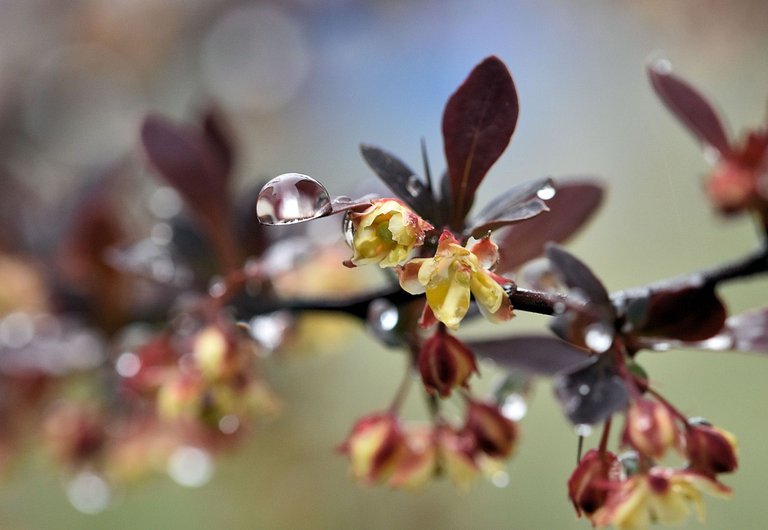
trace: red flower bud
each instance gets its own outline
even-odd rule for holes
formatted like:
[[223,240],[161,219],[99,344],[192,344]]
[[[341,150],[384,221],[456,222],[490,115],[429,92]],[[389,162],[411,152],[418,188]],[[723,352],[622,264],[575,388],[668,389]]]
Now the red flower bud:
[[718,473],[726,473],[735,471],[738,467],[737,452],[737,443],[735,437],[729,432],[707,425],[690,425],[685,431],[685,451],[689,461],[689,469],[711,477]]
[[626,413],[626,420],[623,437],[623,442],[637,450],[641,454],[656,459],[663,457],[667,449],[678,444],[678,429],[673,415],[669,408],[663,404],[646,399],[641,398],[634,401]]
[[589,517],[605,504],[613,485],[621,480],[621,465],[615,454],[608,452],[600,452],[593,448],[584,455],[568,481],[568,494],[579,516],[583,513]]
[[516,423],[503,416],[496,406],[477,402],[469,402],[466,424],[463,429],[475,439],[475,450],[494,458],[507,458],[512,454],[518,435],[518,429]]
[[443,397],[449,396],[453,387],[458,386],[466,386],[466,382],[473,372],[477,372],[474,354],[461,341],[449,334],[441,332],[437,332],[423,344],[419,355],[418,364],[423,383],[430,393],[437,393]]
[[350,434],[338,449],[349,456],[351,463],[351,473],[357,479],[366,483],[373,483],[386,481],[393,473],[400,462],[407,454],[408,449],[404,435],[396,417],[390,413],[370,415],[359,420],[354,426]]

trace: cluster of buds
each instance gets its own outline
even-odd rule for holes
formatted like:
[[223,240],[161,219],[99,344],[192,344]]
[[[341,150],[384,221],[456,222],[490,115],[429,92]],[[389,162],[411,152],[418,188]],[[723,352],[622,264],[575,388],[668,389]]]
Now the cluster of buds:
[[[612,525],[621,530],[647,529],[651,523],[680,524],[694,512],[701,521],[705,515],[702,493],[718,497],[728,497],[731,490],[718,481],[717,474],[735,471],[737,467],[737,450],[735,438],[728,432],[695,420],[685,420],[668,404],[641,397],[633,402],[627,411],[622,441],[631,450],[620,458],[605,449],[604,445],[585,454],[568,482],[569,495],[579,515],[584,514],[597,528]],[[684,468],[669,468],[655,463],[673,449],[682,454],[688,460]]]
[[483,470],[497,469],[499,463],[512,455],[518,438],[518,428],[516,423],[503,416],[495,405],[469,400],[464,424],[460,427],[454,427],[441,420],[431,426],[405,424],[392,412],[373,414],[359,420],[339,449],[350,458],[352,477],[365,484],[385,484],[397,488],[415,488],[423,485],[432,478],[444,473],[456,484],[467,487]]

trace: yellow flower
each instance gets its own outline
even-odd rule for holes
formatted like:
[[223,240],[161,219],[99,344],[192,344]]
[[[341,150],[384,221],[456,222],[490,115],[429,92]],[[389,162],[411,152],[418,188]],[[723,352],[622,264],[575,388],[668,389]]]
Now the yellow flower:
[[461,246],[449,231],[444,231],[440,238],[436,254],[433,258],[413,259],[398,271],[402,289],[412,294],[426,293],[427,303],[437,319],[455,331],[468,311],[470,303],[470,293],[474,297],[482,314],[491,321],[500,321],[509,320],[512,316],[512,308],[507,295],[499,282],[504,280],[488,270],[498,260],[498,246],[487,238],[482,239],[470,249]]
[[691,513],[692,505],[699,520],[704,521],[705,508],[701,492],[720,497],[727,497],[730,493],[730,489],[711,478],[691,471],[662,468],[653,468],[646,474],[637,475],[624,482],[618,490],[612,492],[606,504],[596,512],[593,521],[599,528],[611,524],[620,530],[647,530],[653,522],[670,525],[677,525],[687,520]]
[[348,214],[348,219],[352,224],[353,229],[352,242],[353,255],[350,262],[344,263],[350,266],[377,263],[383,268],[396,266],[405,262],[413,248],[422,244],[425,232],[434,227],[396,199],[375,200],[364,212],[352,212]]

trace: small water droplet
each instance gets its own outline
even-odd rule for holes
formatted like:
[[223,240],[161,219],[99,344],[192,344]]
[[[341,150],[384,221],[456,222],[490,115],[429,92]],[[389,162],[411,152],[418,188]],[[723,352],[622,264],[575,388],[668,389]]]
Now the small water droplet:
[[176,449],[169,459],[167,469],[168,473],[174,481],[183,486],[190,487],[199,487],[207,483],[213,475],[213,462],[210,454],[206,451],[197,447],[189,446],[183,446]]
[[509,395],[505,398],[501,407],[501,412],[504,417],[513,421],[521,420],[527,413],[528,408],[526,400],[521,394],[514,393]]
[[254,317],[249,323],[250,332],[255,341],[263,348],[266,354],[270,353],[279,347],[282,343],[293,322],[293,319],[288,312],[276,312],[271,314],[258,316]]
[[411,175],[408,179],[406,183],[406,191],[414,197],[418,196],[421,192],[423,187],[420,178],[416,175]]
[[580,395],[585,396],[590,393],[590,386],[586,384],[580,384],[577,390]]
[[692,417],[688,419],[688,423],[695,426],[695,425],[708,426],[712,427],[712,423],[707,420],[707,419],[703,417],[698,416],[696,417]]
[[121,377],[128,378],[135,376],[141,370],[141,360],[135,353],[129,352],[123,352],[117,359],[115,365],[115,369]]
[[240,422],[239,417],[233,414],[229,414],[222,417],[218,423],[218,427],[221,432],[225,434],[233,434],[240,428]]
[[27,314],[19,312],[15,312],[8,315],[0,321],[0,344],[4,345],[10,348],[22,348],[33,340],[35,333],[33,321]]
[[400,341],[396,329],[399,322],[399,312],[396,306],[387,300],[383,299],[375,299],[369,306],[367,320],[369,330],[378,338],[386,344],[391,345],[398,345]]
[[323,185],[311,177],[296,173],[288,173],[278,176],[269,181],[262,189],[258,196],[256,208],[259,221],[267,225],[280,225],[296,223],[313,219],[330,213],[332,209],[329,193]]
[[566,304],[562,302],[555,302],[553,309],[555,314],[562,314],[566,309]]
[[542,187],[538,190],[536,194],[539,199],[544,200],[549,200],[555,197],[556,193],[555,187],[552,184],[548,183]]
[[210,297],[217,298],[222,296],[227,292],[227,287],[226,283],[221,277],[216,277],[211,280],[208,290],[208,293]]
[[342,227],[345,243],[352,248],[354,236],[354,224],[349,215],[349,212],[347,212],[344,217]]
[[640,460],[637,452],[633,451],[627,451],[618,455],[618,458],[624,469],[626,475],[630,476],[634,475],[638,473],[640,469]]
[[173,228],[167,223],[156,223],[151,227],[150,237],[151,241],[157,245],[161,246],[168,245],[173,239]]
[[611,346],[613,342],[613,334],[607,326],[601,323],[593,323],[585,328],[584,340],[587,346],[596,353],[602,353],[608,350]]
[[165,186],[159,188],[153,192],[149,199],[149,208],[151,213],[156,217],[160,219],[171,219],[180,213],[182,208],[182,202],[177,192],[171,187]]
[[591,435],[593,431],[592,425],[587,424],[578,424],[574,426],[574,431],[576,435],[583,437],[587,437]]
[[733,338],[724,334],[716,335],[708,339],[701,342],[700,345],[703,348],[707,349],[720,351],[732,349],[734,346],[734,342]]
[[657,72],[663,74],[668,74],[672,72],[672,62],[665,58],[659,58],[654,60],[652,65],[652,69]]
[[67,498],[75,509],[82,513],[89,514],[95,514],[103,511],[108,507],[112,496],[110,488],[106,481],[99,475],[90,471],[86,471],[78,474],[68,483],[66,488]]
[[507,487],[510,483],[510,477],[508,472],[501,470],[493,472],[490,478],[492,484],[499,488],[503,488]]

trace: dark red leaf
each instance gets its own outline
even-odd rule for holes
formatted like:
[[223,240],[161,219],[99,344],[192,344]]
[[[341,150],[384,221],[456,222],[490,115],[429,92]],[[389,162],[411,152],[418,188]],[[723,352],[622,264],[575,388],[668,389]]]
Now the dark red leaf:
[[585,181],[556,183],[557,193],[552,199],[547,200],[548,212],[497,232],[495,239],[499,245],[500,259],[495,271],[501,274],[516,269],[526,262],[542,255],[544,251],[544,246],[548,241],[563,242],[576,232],[590,219],[601,203],[604,195],[603,188],[596,183]]
[[143,146],[150,163],[167,182],[176,189],[188,205],[198,216],[218,224],[218,220],[227,217],[229,210],[227,165],[219,149],[213,146],[200,131],[191,127],[174,123],[160,116],[148,116],[141,127],[141,138]]
[[528,201],[512,206],[500,217],[473,226],[470,230],[470,234],[476,238],[481,238],[490,231],[493,231],[503,227],[519,223],[535,217],[544,212],[549,210],[545,203],[539,199],[533,199]]
[[720,351],[729,350],[748,352],[768,353],[768,307],[734,316],[728,318],[721,332],[717,335],[697,344],[685,344],[685,346],[692,346],[696,348],[708,349]]
[[618,376],[612,364],[612,356],[597,356],[592,364],[569,374],[558,377],[555,381],[555,393],[562,406],[567,417],[573,424],[595,424],[605,420],[617,411],[624,409],[628,405],[629,397],[624,381]]
[[561,247],[555,244],[549,243],[546,247],[546,254],[556,272],[561,276],[562,280],[570,290],[578,289],[591,302],[602,308],[611,307],[610,297],[604,285],[584,263]]
[[227,122],[219,109],[212,107],[207,109],[202,118],[203,131],[208,144],[216,151],[223,164],[224,177],[226,178],[230,175],[235,156],[235,147],[233,143],[232,134],[229,123]]
[[590,359],[584,351],[554,337],[533,335],[527,336],[520,336],[479,340],[465,340],[466,345],[477,355],[490,359],[507,369],[514,370],[520,370],[534,374],[551,376],[564,371],[573,371],[591,363]]
[[414,173],[414,171],[392,154],[378,147],[362,144],[360,147],[363,157],[369,166],[384,183],[393,192],[420,215],[428,219],[433,219],[434,199],[431,192],[424,181]]
[[696,90],[689,84],[671,72],[671,66],[667,60],[659,60],[649,65],[648,72],[653,88],[670,111],[702,142],[715,148],[724,156],[728,156],[731,151],[726,131],[713,106]]
[[633,296],[627,303],[627,317],[632,326],[632,333],[644,336],[669,338],[685,341],[701,341],[714,336],[722,329],[728,312],[711,285],[680,285],[658,290],[654,290],[643,296]]
[[450,98],[443,114],[442,129],[453,200],[453,225],[459,229],[464,217],[472,205],[476,189],[490,168],[500,156],[509,143],[517,122],[519,108],[516,90],[512,78],[503,62],[495,56],[490,56],[474,68],[466,80]]

